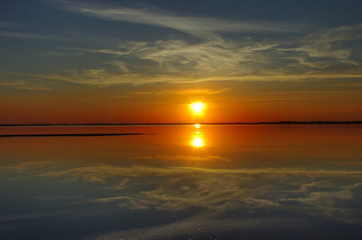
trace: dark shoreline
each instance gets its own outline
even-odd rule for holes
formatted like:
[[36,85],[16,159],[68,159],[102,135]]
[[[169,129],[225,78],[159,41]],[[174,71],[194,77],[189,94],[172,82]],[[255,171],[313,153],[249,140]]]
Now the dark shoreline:
[[18,134],[4,135],[0,135],[0,138],[20,137],[80,137],[99,136],[115,136],[134,135],[148,135],[150,134],[142,133],[98,133],[100,134],[96,133],[95,134],[91,133],[92,134]]
[[[29,126],[144,126],[151,125],[149,126],[156,125],[193,125],[196,123],[83,123],[79,124],[69,123],[65,123],[55,124],[50,123],[46,124],[0,124],[0,127],[6,127]],[[199,123],[205,125],[294,125],[299,124],[297,125],[316,124],[362,124],[362,121],[280,121],[276,122],[235,122],[213,123]]]

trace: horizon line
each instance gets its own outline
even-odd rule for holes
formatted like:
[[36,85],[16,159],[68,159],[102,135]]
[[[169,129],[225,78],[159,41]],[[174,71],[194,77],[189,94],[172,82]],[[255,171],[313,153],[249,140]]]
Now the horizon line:
[[263,122],[183,122],[177,123],[169,122],[161,123],[163,122],[137,123],[30,123],[8,124],[0,124],[0,126],[73,126],[90,126],[95,125],[93,126],[108,125],[192,125],[196,124],[211,125],[243,125],[278,124],[362,124],[362,120],[344,121],[333,121],[319,120],[317,121],[275,121],[267,122],[269,121]]

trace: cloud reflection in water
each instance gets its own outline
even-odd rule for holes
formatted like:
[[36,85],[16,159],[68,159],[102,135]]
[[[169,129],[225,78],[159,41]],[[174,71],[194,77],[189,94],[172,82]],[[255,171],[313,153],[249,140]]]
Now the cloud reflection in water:
[[[318,208],[318,214],[326,213],[324,217],[333,218],[343,221],[354,221],[349,214],[361,196],[362,184],[358,183],[361,179],[362,171],[312,171],[292,169],[209,169],[176,167],[172,168],[162,168],[142,167],[122,168],[110,166],[92,167],[77,168],[64,171],[46,173],[41,176],[50,177],[63,177],[73,181],[79,180],[91,182],[101,182],[112,189],[111,196],[104,198],[94,199],[90,201],[103,202],[114,202],[123,207],[136,209],[155,208],[162,210],[184,210],[188,208],[195,207],[206,209],[227,209],[232,208],[248,210],[261,207],[278,207],[295,206],[295,210],[302,206],[304,212],[308,206],[311,214],[315,214]],[[119,179],[111,187],[109,183],[115,179]],[[148,180],[143,182],[135,181],[140,178]],[[138,191],[131,190],[137,185]],[[131,201],[123,201],[127,198]]]
[[[194,211],[189,216],[179,222],[170,223],[169,227],[159,226],[165,230],[171,226],[188,226],[189,230],[199,222],[212,232],[227,231],[251,227],[272,228],[278,222],[293,228],[297,228],[309,226],[308,220],[319,221],[333,221],[348,224],[359,224],[361,213],[359,208],[362,194],[361,171],[313,171],[293,169],[212,169],[176,167],[172,168],[162,168],[142,167],[122,168],[110,166],[80,168],[48,173],[42,176],[51,177],[59,177],[75,181],[101,182],[110,189],[109,196],[98,198],[89,199],[90,202],[106,204],[113,204],[123,209],[168,211],[185,212]],[[160,234],[160,229],[148,228],[149,231],[158,233],[157,237],[162,238],[169,235]],[[120,236],[136,233],[131,231],[117,233]],[[152,233],[149,239],[156,236]]]

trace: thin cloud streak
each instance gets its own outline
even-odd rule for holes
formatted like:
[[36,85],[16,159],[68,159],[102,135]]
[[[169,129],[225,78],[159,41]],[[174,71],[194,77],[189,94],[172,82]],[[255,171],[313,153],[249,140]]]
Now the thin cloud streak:
[[16,32],[10,32],[0,31],[0,35],[1,37],[16,38],[24,39],[39,40],[53,41],[54,40],[65,40],[67,39],[62,37],[56,36],[47,35],[39,34],[28,33]]
[[[220,76],[212,77],[192,78],[188,76],[178,76],[156,75],[149,76],[141,74],[122,74],[124,75],[108,73],[105,69],[88,69],[90,70],[78,71],[70,71],[66,74],[32,74],[31,76],[41,79],[80,84],[91,85],[102,87],[131,83],[135,86],[150,83],[170,83],[168,82],[177,83],[192,83],[228,81],[246,82],[253,81],[267,82],[282,81],[312,81],[330,79],[358,79],[362,78],[362,74],[337,74],[331,73],[307,74],[303,75],[295,74],[274,75],[268,74],[257,76],[253,75],[237,76]],[[183,94],[192,94],[192,92],[187,93],[180,93]],[[44,88],[46,88],[47,83],[44,83]],[[10,81],[7,85],[11,85]],[[176,94],[181,94],[177,92]]]
[[66,9],[83,14],[99,18],[115,21],[120,21],[132,23],[144,24],[158,27],[162,27],[172,29],[192,35],[200,38],[209,39],[222,39],[214,32],[257,32],[261,33],[276,32],[294,32],[302,27],[301,25],[294,24],[263,22],[256,23],[250,22],[228,21],[220,19],[193,17],[178,16],[168,12],[164,11],[151,12],[146,10],[121,7],[115,7],[98,4],[75,3],[67,1],[59,1],[62,3],[67,5]]
[[23,25],[17,23],[6,21],[1,21],[0,19],[0,28],[9,29],[14,29],[22,27]]

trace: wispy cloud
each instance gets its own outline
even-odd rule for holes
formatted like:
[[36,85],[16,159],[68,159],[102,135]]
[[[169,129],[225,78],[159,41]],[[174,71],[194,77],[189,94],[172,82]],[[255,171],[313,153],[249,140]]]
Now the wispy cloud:
[[151,91],[140,91],[132,93],[132,94],[141,95],[184,95],[210,95],[222,93],[229,90],[229,88],[225,88],[217,90],[208,89],[204,88],[205,89],[196,89],[176,90],[171,90]]
[[[361,36],[357,32],[362,30],[359,25],[328,29],[309,34],[305,36],[286,40],[254,41],[248,38],[242,41],[230,40],[221,41],[207,40],[195,43],[184,40],[162,40],[150,42],[144,41],[121,43],[116,48],[85,49],[79,50],[86,54],[101,54],[109,55],[117,59],[107,63],[106,66],[96,69],[85,69],[81,71],[75,71],[71,74],[63,77],[70,81],[100,85],[109,85],[130,82],[134,84],[152,82],[187,82],[228,80],[247,81],[261,81],[278,80],[282,81],[295,80],[309,80],[335,78],[360,78],[362,74],[359,60],[353,56],[353,51],[359,50],[359,45],[348,43],[359,40]],[[120,67],[118,72],[108,68],[112,65]]]
[[347,41],[358,40],[362,38],[362,24],[357,24],[355,25],[347,25],[336,27],[331,28],[319,31],[319,32],[309,34],[301,39],[303,39],[303,40],[316,43],[325,43],[336,42]]
[[50,90],[51,88],[45,84],[40,82],[35,82],[27,80],[15,79],[17,80],[0,80],[0,86],[4,87],[8,87],[21,89],[28,90]]
[[140,9],[112,6],[101,4],[91,4],[83,2],[76,3],[68,1],[59,1],[66,6],[65,8],[69,10],[90,16],[115,21],[121,21],[125,22],[143,24],[171,29],[186,33],[198,37],[208,39],[221,39],[215,32],[275,32],[296,31],[301,25],[287,23],[259,22],[252,22],[230,21],[219,19],[184,16],[179,16],[164,10],[151,11],[146,9]]
[[[136,85],[140,84],[161,82],[184,83],[216,81],[314,81],[324,79],[358,79],[362,77],[361,61],[355,53],[361,50],[360,40],[362,36],[362,25],[360,24],[322,29],[297,36],[277,34],[270,38],[253,38],[253,33],[259,33],[271,31],[291,31],[298,27],[277,23],[249,23],[216,19],[175,15],[164,10],[133,9],[124,7],[105,5],[104,3],[94,4],[82,2],[58,1],[57,6],[76,13],[103,19],[167,28],[183,32],[198,38],[192,41],[184,36],[148,41],[147,39],[109,44],[100,44],[100,47],[78,49],[64,47],[60,53],[49,49],[39,53],[38,56],[77,56],[84,58],[92,55],[101,60],[90,67],[74,68],[70,67],[57,72],[29,75],[40,79],[71,83],[93,85],[101,87],[129,83]],[[0,36],[19,38],[46,40],[55,40],[60,38],[51,36],[5,31],[0,31]],[[248,33],[237,37],[225,37],[224,31],[241,32]]]
[[301,67],[306,66],[312,69],[326,69],[330,70],[330,67],[335,67],[341,64],[359,66],[362,64],[356,59],[352,59],[351,56],[353,51],[361,48],[360,44],[352,43],[355,41],[359,42],[362,37],[362,24],[358,24],[356,25],[342,26],[326,29],[308,34],[307,35],[296,39],[285,44],[285,48],[280,46],[279,50],[287,52],[298,62],[294,65]]
[[14,29],[24,26],[22,25],[17,23],[6,21],[4,21],[0,20],[0,28],[9,29]]
[[59,36],[55,36],[40,34],[29,33],[19,32],[14,32],[0,31],[0,36],[4,37],[13,38],[29,39],[34,40],[64,40],[64,38],[60,38]]
[[32,40],[47,40],[45,41],[54,40],[59,40],[59,37],[43,34],[34,33],[29,31],[27,32],[22,31],[26,26],[22,24],[19,24],[14,22],[4,21],[0,20],[0,37],[12,38],[16,38]]

